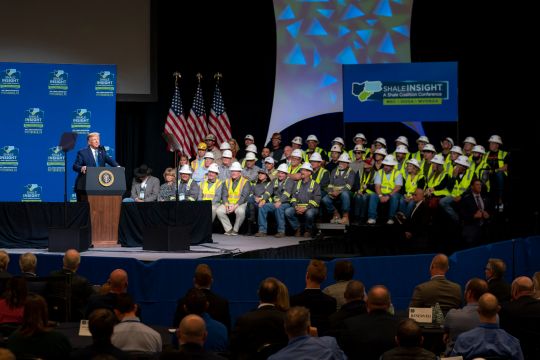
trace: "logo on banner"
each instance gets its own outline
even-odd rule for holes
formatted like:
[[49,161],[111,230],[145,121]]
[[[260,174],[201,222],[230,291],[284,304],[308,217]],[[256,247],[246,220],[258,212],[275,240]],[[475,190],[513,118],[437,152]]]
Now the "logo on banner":
[[48,85],[49,95],[54,96],[66,96],[68,89],[68,76],[70,75],[63,70],[55,70],[49,74],[49,81]]
[[48,152],[47,163],[47,171],[50,172],[64,172],[64,152],[62,151],[62,147],[58,146],[54,146],[54,147],[49,148]]
[[0,148],[0,172],[17,172],[19,163],[19,148],[12,145],[7,145]]
[[13,69],[6,69],[1,72],[0,77],[1,75],[0,86],[0,94],[14,95],[18,95],[20,91],[21,86],[20,82],[21,78],[21,72],[16,69],[12,68]]
[[73,132],[80,134],[88,134],[91,126],[91,111],[87,109],[77,109],[73,112],[71,128]]
[[403,81],[397,82],[365,81],[360,83],[356,82],[352,82],[352,95],[356,97],[361,103],[368,101],[377,101],[385,105],[441,105],[444,100],[448,100],[448,91],[449,85],[448,81]]
[[25,134],[34,135],[38,135],[42,134],[44,126],[44,111],[39,108],[31,108],[26,111],[26,115],[24,121],[24,130]]
[[97,73],[97,77],[95,85],[96,96],[114,96],[115,92],[115,83],[114,74],[109,71],[102,71]]
[[42,188],[43,187],[38,184],[28,184],[24,186],[24,188],[21,201],[24,202],[41,202],[42,200]]

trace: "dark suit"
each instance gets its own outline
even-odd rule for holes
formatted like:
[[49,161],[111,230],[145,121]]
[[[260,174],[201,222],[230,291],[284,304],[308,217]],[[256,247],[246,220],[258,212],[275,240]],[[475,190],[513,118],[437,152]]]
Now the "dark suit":
[[460,215],[463,222],[462,236],[466,244],[470,245],[479,243],[486,236],[485,231],[489,221],[489,219],[476,219],[474,216],[478,210],[483,210],[492,215],[491,206],[489,199],[482,195],[480,195],[483,205],[483,209],[480,209],[473,192],[469,191],[465,193],[460,202]]
[[87,279],[75,273],[65,269],[55,271],[50,273],[46,288],[46,298],[50,305],[50,301],[53,299],[57,299],[66,298],[69,290],[68,282],[71,282],[71,321],[78,321],[84,318],[85,311],[88,299],[92,293],[93,290]]
[[336,313],[332,314],[329,318],[329,322],[330,330],[327,335],[332,336],[338,337],[340,332],[344,325],[345,320],[352,317],[367,313],[366,304],[363,300],[356,300],[344,304]]
[[425,308],[434,306],[438,302],[444,314],[446,314],[451,308],[460,308],[462,301],[462,292],[459,284],[449,281],[443,276],[434,276],[432,279],[416,286],[413,293],[409,307],[418,307]]
[[27,283],[27,289],[29,293],[32,293],[37,294],[43,296],[45,295],[46,285],[46,280],[43,278],[38,277],[35,273],[25,272],[24,272],[20,275],[26,279]]
[[496,296],[500,304],[507,302],[511,300],[511,285],[503,279],[496,278],[492,278],[488,280],[488,291],[495,296]]
[[284,323],[285,313],[279,310],[274,306],[270,305],[266,305],[249,312],[239,317],[231,334],[230,339],[230,349],[234,359],[253,359],[258,349],[265,344],[274,344],[283,345],[278,347],[285,347],[289,341],[284,329]]
[[388,313],[384,310],[374,310],[369,313],[353,317],[345,320],[343,333],[340,339],[340,345],[349,359],[359,359],[374,360],[379,359],[382,353],[395,347],[395,337],[400,319]]
[[178,351],[163,352],[159,358],[163,360],[167,359],[188,360],[224,360],[226,359],[206,350],[198,344],[190,343],[185,344],[181,345]]
[[84,184],[83,180],[85,175],[81,173],[82,166],[91,167],[103,167],[107,164],[113,167],[119,166],[119,164],[107,154],[105,150],[101,148],[98,151],[98,159],[97,164],[92,151],[89,145],[87,147],[82,149],[78,151],[76,159],[73,165],[73,170],[78,173],[75,184],[75,188],[79,197],[80,191],[78,190],[83,190]]
[[499,313],[500,323],[500,327],[512,335],[519,339],[525,359],[540,359],[540,300],[535,299],[531,296],[521,296],[519,299],[503,304]]
[[325,334],[329,329],[329,318],[336,310],[337,303],[335,298],[323,293],[320,289],[305,289],[304,291],[290,298],[290,306],[304,306],[310,310],[311,320],[311,325],[318,329],[318,335],[321,336]]
[[[209,303],[209,307],[207,313],[215,320],[220,322],[225,325],[229,332],[231,328],[231,319],[228,300],[220,296],[208,289],[201,289],[204,293]],[[174,327],[178,328],[181,321],[187,314],[184,309],[185,297],[183,297],[178,300],[173,322]]]
[[415,252],[421,250],[426,250],[426,248],[429,244],[429,238],[428,233],[431,219],[430,210],[425,199],[421,203],[416,204],[409,218],[405,224],[405,231],[412,233],[412,238],[404,241],[408,250]]
[[88,319],[90,314],[97,309],[107,309],[113,311],[117,303],[118,294],[112,292],[105,294],[97,294],[93,295],[89,298],[85,313],[86,319]]

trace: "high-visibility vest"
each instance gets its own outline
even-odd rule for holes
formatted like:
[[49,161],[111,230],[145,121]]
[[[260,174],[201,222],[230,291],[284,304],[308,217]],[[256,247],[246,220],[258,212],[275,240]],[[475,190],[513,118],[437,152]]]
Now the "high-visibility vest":
[[[499,150],[498,153],[498,164],[499,168],[502,168],[504,165],[504,159],[507,155],[507,152],[502,150]],[[507,175],[508,175],[507,171],[505,171],[504,174]]]
[[[304,162],[307,162],[311,161],[309,159],[313,152],[308,153],[307,149],[305,152],[304,150]],[[318,147],[317,146],[314,150],[314,152],[320,153],[322,157],[325,153],[325,152],[322,148]]]
[[[315,181],[319,184],[324,174],[328,172],[329,171],[324,168],[320,167],[317,173],[317,175],[315,179]],[[313,179],[313,174],[312,177]]]
[[288,168],[289,174],[294,174],[298,173],[301,167],[301,164],[300,164],[295,168],[293,170],[292,165],[289,165]]
[[419,171],[413,178],[410,173],[406,175],[405,184],[405,191],[406,195],[410,196],[416,191],[418,182],[423,178],[424,178],[423,174]]
[[394,168],[393,167],[391,174],[390,179],[387,179],[386,173],[382,169],[378,171],[381,178],[381,193],[385,195],[391,193],[395,187],[395,180],[399,171]]
[[469,187],[474,174],[470,169],[467,169],[467,170],[462,178],[459,182],[459,183],[455,184],[453,189],[452,190],[451,194],[453,197],[457,197],[462,195]]
[[[442,171],[436,178],[432,175],[430,177],[428,181],[428,186],[429,188],[433,188],[437,186],[441,183],[444,178],[445,175],[447,175],[446,172]],[[447,188],[445,188],[441,190],[437,190],[433,192],[433,195],[438,196],[446,196],[450,195],[450,193]]]
[[204,157],[203,159],[196,159],[191,162],[191,167],[194,172],[198,167],[203,165],[204,161]]
[[417,151],[417,152],[410,154],[410,158],[413,158],[420,162],[420,161],[424,159],[422,158],[421,154],[421,151]]
[[[320,205],[313,200],[309,200],[309,204],[307,203],[298,203],[295,205],[300,206],[306,206],[310,204],[314,206],[314,207],[318,207]],[[315,180],[311,180],[310,182],[310,186],[309,187],[308,192],[313,192],[314,186],[316,182]],[[297,182],[296,193],[293,195],[296,195],[300,189],[302,185],[303,180],[301,180]],[[296,202],[297,200],[294,196],[291,200],[291,202]]]
[[248,180],[241,176],[238,184],[235,190],[234,191],[232,187],[233,183],[233,179],[227,179],[226,181],[226,185],[228,189],[228,203],[231,204],[237,204],[240,198],[242,190],[246,183],[248,183]]
[[[483,172],[488,171],[489,173],[489,165],[487,164],[487,160],[485,156],[481,158],[481,160],[479,164],[478,164],[473,160],[471,160],[471,166],[468,171],[472,171],[475,174],[477,178],[483,181]],[[488,177],[484,185],[485,185],[488,192],[490,191],[490,184],[489,177]]]
[[202,200],[213,200],[216,194],[216,189],[220,186],[222,182],[218,179],[217,179],[212,183],[207,180],[203,181],[201,189],[202,193]]

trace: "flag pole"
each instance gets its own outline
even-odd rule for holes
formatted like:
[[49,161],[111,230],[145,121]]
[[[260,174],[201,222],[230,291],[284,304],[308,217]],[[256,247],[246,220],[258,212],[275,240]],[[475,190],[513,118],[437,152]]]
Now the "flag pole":
[[[175,185],[175,199],[176,203],[179,201],[179,174],[178,161],[178,157],[177,159],[179,149],[174,149],[174,163],[175,175],[175,180],[176,178]],[[177,71],[176,70],[173,74],[175,81],[175,90],[178,85],[178,82],[181,77],[181,74]],[[176,221],[176,204],[175,205],[175,223]]]
[[218,81],[224,76],[220,73],[218,71],[215,75],[214,73],[214,79],[216,79],[216,82],[220,82]]

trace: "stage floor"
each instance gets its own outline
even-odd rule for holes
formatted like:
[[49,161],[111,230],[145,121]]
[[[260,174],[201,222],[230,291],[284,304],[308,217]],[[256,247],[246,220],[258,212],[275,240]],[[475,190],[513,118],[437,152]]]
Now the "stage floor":
[[[239,254],[250,251],[289,246],[294,245],[298,245],[299,241],[307,239],[294,237],[276,238],[272,236],[260,237],[237,235],[239,236],[228,236],[221,234],[212,234],[213,243],[208,243],[190,246],[190,251],[182,252],[165,252],[144,250],[140,247],[93,248],[80,254],[81,256],[134,258],[143,261],[155,261],[161,259],[195,259],[227,254]],[[60,253],[49,252],[45,249],[33,249],[26,248],[22,249],[9,249],[9,253],[18,254],[29,252],[36,254],[46,254],[57,255]]]

